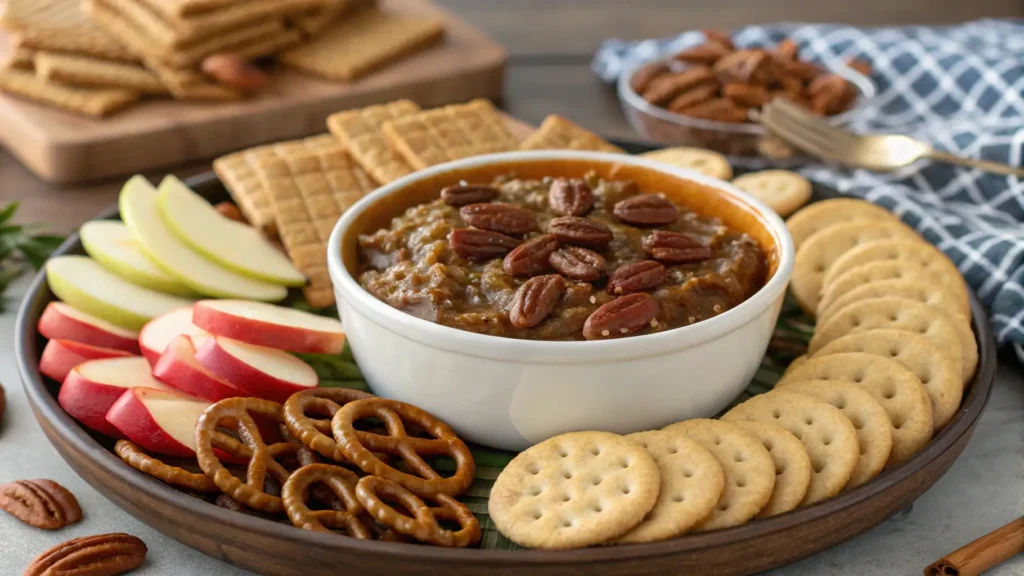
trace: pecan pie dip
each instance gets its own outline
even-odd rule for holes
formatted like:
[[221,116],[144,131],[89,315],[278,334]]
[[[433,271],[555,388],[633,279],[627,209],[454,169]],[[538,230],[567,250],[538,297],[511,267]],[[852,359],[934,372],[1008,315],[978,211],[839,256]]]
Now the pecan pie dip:
[[764,285],[767,267],[765,255],[752,237],[724,226],[718,219],[701,216],[651,190],[639,190],[633,182],[604,180],[592,173],[579,180],[554,179],[524,180],[509,174],[487,185],[466,183],[442,189],[440,199],[411,208],[392,220],[391,227],[359,237],[360,284],[377,298],[402,311],[436,323],[483,334],[533,340],[594,340],[656,332],[692,324],[720,314],[744,301]]

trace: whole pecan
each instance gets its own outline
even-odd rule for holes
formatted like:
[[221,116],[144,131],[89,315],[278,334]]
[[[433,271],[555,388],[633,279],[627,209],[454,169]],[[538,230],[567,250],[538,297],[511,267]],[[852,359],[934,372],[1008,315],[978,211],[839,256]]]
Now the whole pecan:
[[550,187],[548,198],[550,209],[561,216],[583,216],[592,208],[594,201],[593,193],[589,185],[583,180],[572,180],[560,178],[553,181]]
[[667,270],[661,263],[651,260],[644,260],[620,266],[611,276],[605,288],[609,294],[620,295],[654,289],[662,285],[667,277]]
[[115,533],[77,538],[52,548],[35,559],[25,571],[24,576],[117,576],[140,566],[144,561],[148,550],[144,542],[137,537],[122,533]]
[[670,101],[667,107],[670,111],[679,112],[695,105],[706,101],[716,96],[719,89],[719,84],[713,80],[694,86],[679,94]]
[[451,231],[448,238],[450,247],[458,255],[466,259],[485,260],[503,256],[520,244],[519,240],[500,233],[474,229],[456,229]]
[[525,208],[510,204],[499,204],[477,203],[464,206],[460,209],[460,215],[468,224],[477,228],[509,235],[519,235],[534,231],[539,229],[534,213]]
[[736,123],[743,123],[748,121],[749,117],[749,108],[738,106],[732,101],[726,98],[715,98],[679,111],[678,113],[694,117],[723,122]]
[[714,41],[710,41],[703,44],[680,51],[672,57],[679,61],[696,64],[704,64],[709,65],[714,63],[732,52],[731,48]]
[[620,201],[614,205],[613,212],[617,218],[629,224],[640,226],[657,226],[670,224],[678,218],[678,209],[664,197],[652,194],[639,194]]
[[604,272],[606,267],[606,261],[601,255],[591,250],[575,246],[567,246],[552,253],[549,258],[550,265],[557,271],[568,278],[579,281],[592,282],[598,280]]
[[643,92],[642,97],[649,102],[656,105],[662,105],[691,87],[708,81],[714,78],[709,68],[705,66],[693,66],[680,73],[662,75],[651,82],[648,88]]
[[22,480],[0,485],[0,508],[6,511],[25,523],[41,529],[54,530],[81,521],[82,511],[74,495],[61,485],[50,480],[37,479],[35,480]]
[[657,317],[660,312],[660,305],[651,295],[641,292],[620,297],[605,304],[599,308],[586,320],[583,330],[584,337],[589,340],[617,338],[634,334],[647,327],[657,327]]
[[768,85],[774,80],[768,55],[764,50],[741,50],[730,54],[715,62],[711,70],[721,83],[725,84],[734,83]]
[[670,68],[666,63],[658,61],[649,63],[637,70],[633,75],[630,81],[631,86],[635,93],[640,94],[644,93],[653,81],[657,78],[669,72]]
[[540,323],[551,313],[566,290],[565,282],[562,277],[556,274],[552,274],[530,278],[519,288],[513,299],[509,314],[510,321],[516,327],[524,329],[534,327]]
[[613,237],[611,229],[603,223],[585,218],[573,216],[564,216],[551,220],[548,225],[548,232],[555,235],[563,243],[588,247],[598,249],[604,249],[609,245]]
[[741,106],[756,107],[760,107],[768,103],[772,97],[768,89],[763,86],[751,84],[728,84],[722,87],[722,95],[732,100]]
[[519,276],[533,276],[542,272],[547,269],[549,265],[548,261],[551,254],[559,248],[559,239],[552,234],[544,234],[531,239],[515,248],[504,258],[503,267],[506,273]]
[[500,191],[494,187],[483,185],[463,185],[454,185],[443,188],[441,192],[441,198],[445,204],[450,206],[459,207],[477,203],[484,203],[492,201],[500,195]]
[[642,240],[643,247],[652,257],[659,261],[673,263],[680,263],[704,260],[712,256],[711,248],[698,237],[688,234],[657,230]]

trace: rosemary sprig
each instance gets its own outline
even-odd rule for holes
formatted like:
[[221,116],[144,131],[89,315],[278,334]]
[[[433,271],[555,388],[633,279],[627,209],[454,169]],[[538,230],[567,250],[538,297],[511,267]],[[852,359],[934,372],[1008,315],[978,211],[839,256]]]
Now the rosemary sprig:
[[12,222],[19,206],[19,202],[11,202],[0,208],[0,312],[4,311],[6,302],[4,296],[9,285],[31,266],[36,270],[41,269],[49,255],[64,241],[64,237],[43,233],[41,224],[18,225]]

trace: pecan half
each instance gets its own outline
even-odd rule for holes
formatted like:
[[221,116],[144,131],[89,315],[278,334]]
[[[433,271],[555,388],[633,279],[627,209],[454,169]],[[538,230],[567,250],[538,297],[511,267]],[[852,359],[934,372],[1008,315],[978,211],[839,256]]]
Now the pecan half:
[[667,107],[670,111],[678,112],[706,101],[716,96],[718,92],[719,86],[718,82],[712,80],[690,88],[678,95],[670,101]]
[[148,550],[145,544],[137,537],[122,533],[116,533],[76,538],[52,548],[35,559],[25,571],[24,576],[117,576],[138,567],[144,562]]
[[741,106],[754,107],[760,107],[769,102],[772,98],[771,94],[768,89],[763,86],[751,84],[729,84],[722,87],[722,95],[732,100]]
[[851,58],[847,62],[848,67],[865,76],[870,76],[873,71],[871,64],[855,58]]
[[589,340],[617,338],[634,334],[647,327],[656,327],[658,323],[656,318],[660,311],[660,305],[653,297],[645,293],[637,293],[620,297],[605,304],[599,308],[586,320],[583,330],[584,337]]
[[696,85],[714,79],[711,70],[705,66],[694,66],[682,72],[675,74],[666,74],[652,81],[649,87],[643,92],[642,97],[649,102],[656,105],[662,105],[689,88]]
[[248,223],[239,209],[233,202],[226,202],[221,202],[215,205],[215,209],[223,216],[231,220],[242,223]]
[[548,198],[550,209],[561,216],[583,216],[593,207],[594,199],[593,193],[589,185],[583,180],[571,180],[560,178],[553,181],[550,187]]
[[469,225],[482,229],[509,235],[516,235],[525,234],[539,229],[533,212],[525,208],[510,204],[498,204],[478,203],[464,206],[460,209],[460,215]]
[[452,185],[442,189],[441,194],[441,198],[446,205],[457,207],[462,207],[470,204],[490,202],[500,195],[500,191],[494,187],[483,185]]
[[562,277],[556,274],[550,274],[529,279],[519,288],[514,297],[509,313],[510,322],[517,328],[530,328],[539,324],[551,313],[566,290],[565,282]]
[[633,75],[630,81],[631,86],[635,93],[640,94],[644,93],[653,81],[657,78],[669,72],[670,68],[666,63],[658,61],[647,64],[636,71]]
[[520,244],[519,240],[500,233],[474,229],[456,229],[451,231],[448,238],[450,247],[458,255],[466,259],[485,260],[503,256]]
[[764,50],[742,50],[730,54],[717,61],[712,67],[712,71],[719,81],[724,84],[735,83],[769,85],[774,80],[768,55]]
[[549,258],[550,265],[557,271],[568,278],[579,281],[592,282],[598,280],[606,269],[606,261],[601,255],[591,250],[575,246],[568,246],[552,253]]
[[649,290],[659,287],[664,283],[667,277],[667,270],[661,263],[651,260],[644,260],[620,266],[611,276],[605,288],[609,294],[620,295]]
[[624,222],[638,226],[657,226],[670,224],[678,218],[678,210],[672,203],[663,197],[653,194],[639,194],[617,202],[613,208],[614,215]]
[[732,41],[730,34],[726,31],[718,29],[703,29],[702,32],[708,42],[713,42],[721,45],[731,50],[735,49],[735,46]]
[[812,110],[820,114],[831,115],[843,112],[853,103],[857,95],[856,89],[843,77],[836,75],[823,75],[818,77],[810,83],[807,90],[811,100]]
[[712,256],[712,250],[698,237],[688,234],[657,230],[642,240],[643,247],[652,257],[659,261],[673,263],[680,263],[706,260]]
[[50,480],[37,479],[35,480],[22,480],[0,485],[0,508],[26,523],[40,529],[53,530],[78,522],[82,517],[82,511],[74,495],[61,485]]
[[548,225],[548,232],[555,235],[563,243],[588,247],[598,249],[604,249],[609,245],[613,237],[611,229],[606,225],[600,222],[581,217],[571,216],[563,216],[551,220]]
[[745,123],[749,118],[749,108],[738,106],[733,102],[726,98],[715,98],[679,111],[678,113],[694,117],[717,121],[735,123]]
[[816,78],[824,73],[822,68],[812,63],[800,60],[784,61],[783,69],[786,75],[794,76],[805,82],[809,82]]
[[531,239],[515,248],[504,258],[503,267],[506,273],[519,276],[533,276],[546,270],[549,266],[548,262],[550,255],[559,248],[559,239],[552,234],[544,234]]
[[709,65],[726,56],[732,52],[732,49],[717,42],[709,41],[704,44],[683,50],[674,55],[673,58],[679,61],[696,64],[704,64]]
[[777,44],[774,51],[775,55],[780,59],[784,61],[792,61],[796,59],[798,55],[798,46],[794,40],[787,38]]

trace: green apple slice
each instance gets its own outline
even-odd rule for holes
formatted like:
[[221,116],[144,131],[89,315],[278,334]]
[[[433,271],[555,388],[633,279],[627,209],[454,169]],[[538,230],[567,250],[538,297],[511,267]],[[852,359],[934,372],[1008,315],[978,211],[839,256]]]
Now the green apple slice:
[[138,331],[151,319],[171,311],[193,305],[192,301],[175,297],[134,284],[111,272],[89,257],[83,256],[61,256],[50,259],[46,264],[47,282],[56,296],[72,307],[127,329]]
[[89,221],[81,227],[79,232],[81,241],[86,251],[93,259],[112,272],[138,285],[162,292],[184,296],[192,296],[196,293],[161,268],[142,252],[136,243],[127,227],[120,221],[105,220]]
[[134,176],[125,185],[119,197],[120,214],[139,246],[151,259],[194,291],[209,296],[225,298],[237,298],[264,301],[278,301],[287,297],[287,288],[238,274],[223,267],[195,252],[172,232],[160,213],[157,192],[143,176]]
[[303,286],[307,279],[281,251],[269,242],[255,228],[229,219],[220,214],[213,206],[174,176],[167,176],[158,187],[161,214],[173,232],[194,250],[232,271],[268,282],[288,286]]

